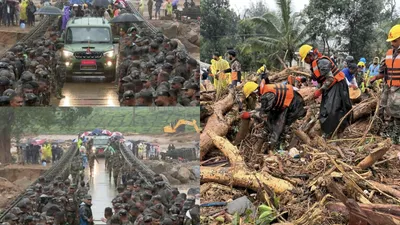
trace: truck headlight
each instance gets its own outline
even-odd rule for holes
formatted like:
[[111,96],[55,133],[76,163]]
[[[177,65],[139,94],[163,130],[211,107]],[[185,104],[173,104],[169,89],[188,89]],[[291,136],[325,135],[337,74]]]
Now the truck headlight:
[[104,54],[102,54],[106,57],[111,58],[114,56],[114,51],[113,50],[111,51],[104,52]]
[[63,50],[63,53],[64,57],[68,58],[73,56],[73,53],[69,51],[65,50]]

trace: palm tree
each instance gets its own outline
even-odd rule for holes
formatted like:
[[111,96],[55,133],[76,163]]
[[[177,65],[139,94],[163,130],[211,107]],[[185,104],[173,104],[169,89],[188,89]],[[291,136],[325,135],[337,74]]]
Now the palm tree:
[[291,0],[276,0],[276,4],[278,5],[278,12],[268,12],[261,17],[254,17],[249,19],[254,25],[263,29],[262,34],[246,39],[242,47],[242,52],[249,53],[253,52],[268,53],[269,58],[277,58],[289,63],[290,67],[292,64],[292,60],[296,58],[295,54],[301,45],[305,43],[311,38],[307,36],[308,27],[301,24],[300,15],[299,13],[292,13]]

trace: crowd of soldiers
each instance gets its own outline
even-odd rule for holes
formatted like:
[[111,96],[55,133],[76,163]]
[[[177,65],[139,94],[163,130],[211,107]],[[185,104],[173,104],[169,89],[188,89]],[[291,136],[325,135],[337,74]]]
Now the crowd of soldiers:
[[121,27],[120,31],[119,65],[117,73],[119,99],[122,105],[127,106],[150,106],[154,105],[161,106],[199,106],[200,74],[200,67],[197,61],[192,58],[188,58],[187,52],[178,46],[178,41],[165,38],[162,33],[153,34],[146,28],[141,29],[134,27],[127,29]]
[[[107,165],[107,169],[111,168],[118,194],[112,201],[112,208],[108,207],[105,210],[103,221],[109,225],[113,224],[128,225],[160,224],[167,225],[190,225],[199,224],[199,205],[195,205],[195,198],[179,192],[177,188],[169,189],[166,184],[162,175],[155,175],[151,180],[145,180],[138,171],[128,165],[123,159],[117,144],[112,152],[112,159],[111,163]],[[89,194],[90,189],[89,184],[85,184],[83,172],[77,179],[75,171],[83,169],[82,152],[79,152],[74,158],[71,163],[71,170],[65,170],[61,175],[56,177],[53,181],[44,177],[40,177],[37,184],[28,188],[25,193],[24,197],[15,207],[10,210],[3,220],[3,225],[35,224],[80,225],[86,225],[93,224],[93,216],[91,208],[91,202],[92,198]],[[73,179],[72,181],[68,178],[71,173]],[[88,146],[90,142],[80,147]]]
[[30,47],[26,44],[21,44],[14,47],[7,52],[4,57],[0,59],[0,106],[10,106],[14,107],[25,106],[50,106],[50,95],[54,93],[58,99],[62,98],[61,90],[65,81],[65,65],[62,61],[61,56],[62,56],[63,44],[55,44],[59,36],[56,27],[51,27],[43,38],[34,41]]

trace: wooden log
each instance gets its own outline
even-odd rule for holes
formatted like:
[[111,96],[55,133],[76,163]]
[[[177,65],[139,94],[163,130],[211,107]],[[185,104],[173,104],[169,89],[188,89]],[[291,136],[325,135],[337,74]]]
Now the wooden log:
[[372,99],[372,100],[362,103],[356,105],[353,113],[353,121],[355,121],[362,118],[366,116],[368,116],[374,113],[377,104],[377,100],[376,99]]
[[239,149],[224,138],[217,135],[211,130],[207,132],[213,143],[230,161],[231,167],[201,167],[200,170],[202,183],[207,182],[213,182],[228,185],[230,185],[247,188],[257,191],[260,187],[260,183],[267,186],[277,194],[293,190],[294,186],[289,182],[285,180],[274,177],[268,173],[262,172],[251,171],[246,165],[243,158],[240,154]]
[[[388,215],[398,220],[400,220],[400,207],[399,205],[387,204],[358,204],[361,209],[370,211],[374,211],[383,214]],[[325,205],[325,206],[328,210],[334,212],[338,212],[346,216],[350,215],[349,214],[349,211],[343,203],[337,202],[330,202]]]
[[369,182],[376,187],[382,191],[392,195],[397,198],[400,199],[400,191],[393,188],[389,186],[375,181],[369,180],[367,181]]
[[224,119],[224,114],[231,109],[234,103],[234,95],[230,92],[225,98],[215,103],[213,107],[214,109],[213,115],[210,116],[204,128],[203,132],[200,136],[200,160],[203,160],[204,157],[209,151],[213,146],[213,143],[210,137],[206,133],[210,130],[214,131],[217,135],[224,136],[228,133],[230,126],[232,121],[228,121]]
[[241,142],[246,136],[249,132],[250,128],[250,119],[242,119],[240,125],[239,130],[237,134],[233,143],[235,145],[239,145]]
[[357,166],[358,167],[362,169],[365,169],[371,166],[377,161],[382,158],[385,153],[390,149],[391,145],[390,139],[386,139],[385,141],[378,143],[378,147],[371,152],[368,156],[361,161]]

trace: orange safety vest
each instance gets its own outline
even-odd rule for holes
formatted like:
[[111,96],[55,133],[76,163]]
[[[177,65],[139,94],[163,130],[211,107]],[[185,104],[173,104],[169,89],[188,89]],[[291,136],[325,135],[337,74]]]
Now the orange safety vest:
[[391,50],[388,50],[386,56],[385,63],[387,67],[386,81],[389,86],[391,86],[400,87],[400,54],[395,57],[397,58],[393,59],[393,49],[389,49]]
[[322,56],[312,62],[312,79],[317,80],[317,82],[321,84],[324,83],[326,78],[323,75],[322,77],[318,67],[318,60],[322,59],[326,59],[330,61],[331,65],[331,71],[334,77],[334,82],[329,86],[331,87],[336,83],[344,79],[345,78],[345,74],[341,71],[338,68],[335,64],[330,58],[326,56]]
[[275,104],[273,108],[276,109],[284,109],[288,107],[291,103],[294,97],[294,93],[293,86],[291,85],[286,85],[282,83],[277,83],[279,84],[269,84],[260,86],[260,94],[262,95],[266,93],[274,93],[276,97],[275,100],[276,98]]
[[288,84],[293,85],[295,85],[295,77],[291,75],[289,75],[288,78]]

